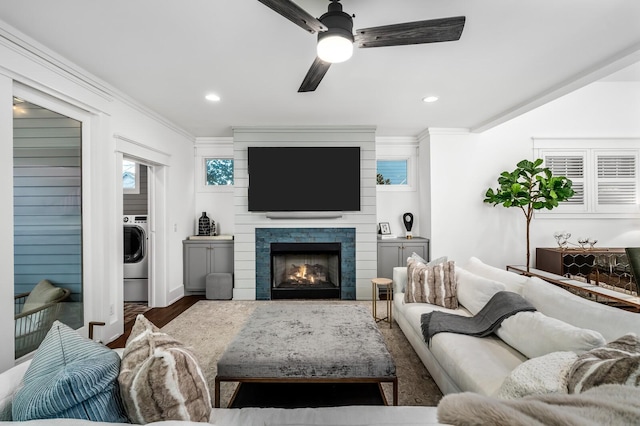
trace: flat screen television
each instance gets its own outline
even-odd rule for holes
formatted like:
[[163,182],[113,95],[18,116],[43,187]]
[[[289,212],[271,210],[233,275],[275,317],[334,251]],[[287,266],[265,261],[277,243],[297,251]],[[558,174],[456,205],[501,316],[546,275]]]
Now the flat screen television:
[[248,211],[282,212],[309,211],[360,211],[360,147],[248,147],[248,170],[249,176]]

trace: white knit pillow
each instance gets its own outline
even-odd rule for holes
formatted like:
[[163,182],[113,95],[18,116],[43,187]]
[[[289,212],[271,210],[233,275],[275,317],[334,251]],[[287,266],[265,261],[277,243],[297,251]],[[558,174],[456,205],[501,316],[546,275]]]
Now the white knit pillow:
[[512,371],[502,384],[496,396],[501,399],[515,399],[531,395],[536,395],[554,393],[568,394],[568,377],[573,364],[577,360],[578,355],[570,351],[561,351],[559,352],[553,352],[546,355],[528,360],[521,364]]
[[181,343],[161,331],[142,315],[138,315],[130,336],[127,341],[121,364],[120,374],[118,378],[122,397],[128,416],[132,422],[142,424],[164,420],[183,420],[197,422],[208,422],[211,411],[211,399],[206,380],[193,353]]

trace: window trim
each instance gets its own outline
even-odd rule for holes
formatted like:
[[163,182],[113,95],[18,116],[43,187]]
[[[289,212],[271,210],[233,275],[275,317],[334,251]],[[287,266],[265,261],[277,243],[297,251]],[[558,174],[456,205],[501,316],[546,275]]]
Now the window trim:
[[407,184],[376,185],[376,190],[384,192],[401,192],[416,191],[415,157],[407,155],[384,155],[376,158],[376,176],[377,174],[377,165],[378,161],[406,161],[407,165]]
[[202,184],[206,188],[233,188],[235,184],[235,175],[234,178],[234,183],[230,185],[207,185],[207,174],[206,172],[207,168],[206,166],[207,160],[229,160],[233,162],[233,169],[235,173],[235,163],[233,157],[216,155],[206,155],[202,157],[202,174],[201,176],[202,180]]
[[198,138],[195,145],[194,168],[195,190],[199,193],[233,193],[236,185],[206,185],[206,168],[205,163],[207,158],[212,158],[229,159],[234,160],[234,184],[236,183],[235,169],[238,167],[237,160],[234,156],[233,145],[233,138]]
[[[533,138],[534,158],[542,158],[546,155],[554,154],[561,155],[577,154],[584,153],[584,206],[562,205],[550,211],[540,210],[535,212],[535,218],[596,218],[617,219],[640,218],[640,138]],[[634,155],[636,159],[636,205],[620,206],[597,205],[597,160],[599,155]]]

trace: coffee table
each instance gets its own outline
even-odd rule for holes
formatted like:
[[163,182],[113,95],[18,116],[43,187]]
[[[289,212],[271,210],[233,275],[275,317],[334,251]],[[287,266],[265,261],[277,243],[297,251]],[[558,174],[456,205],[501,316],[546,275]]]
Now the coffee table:
[[349,383],[377,383],[382,392],[381,383],[388,382],[393,383],[393,405],[398,405],[398,383],[395,364],[387,348],[383,337],[367,308],[349,303],[319,304],[300,302],[267,302],[258,306],[218,361],[215,382],[214,407],[220,407],[220,383],[227,381],[235,382],[310,383],[344,382]]

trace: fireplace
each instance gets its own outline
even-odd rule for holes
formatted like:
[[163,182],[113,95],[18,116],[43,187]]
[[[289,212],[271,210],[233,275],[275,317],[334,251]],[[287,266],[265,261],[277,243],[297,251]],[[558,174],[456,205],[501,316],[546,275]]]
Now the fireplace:
[[315,242],[313,243],[271,243],[270,247],[271,267],[271,299],[341,299],[341,242]]

